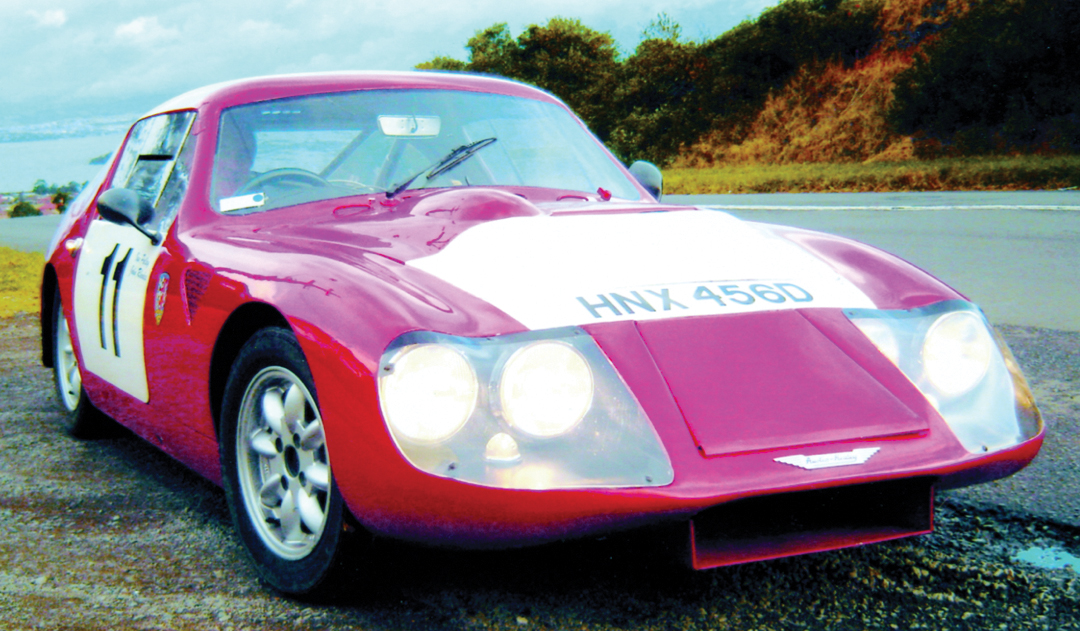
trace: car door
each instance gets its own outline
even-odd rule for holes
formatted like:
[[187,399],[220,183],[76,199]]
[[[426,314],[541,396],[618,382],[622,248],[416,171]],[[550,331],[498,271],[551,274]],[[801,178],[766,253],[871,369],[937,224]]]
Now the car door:
[[[74,284],[74,305],[76,325],[84,369],[142,402],[149,402],[147,371],[144,354],[144,314],[147,300],[153,300],[151,273],[162,251],[163,238],[154,243],[144,232],[131,225],[109,221],[98,216],[88,227],[78,259]],[[187,140],[196,112],[185,111],[157,115],[141,120],[132,128],[108,188],[126,188],[134,191],[154,210],[139,223],[145,231],[164,236],[173,220],[186,187],[191,151]]]

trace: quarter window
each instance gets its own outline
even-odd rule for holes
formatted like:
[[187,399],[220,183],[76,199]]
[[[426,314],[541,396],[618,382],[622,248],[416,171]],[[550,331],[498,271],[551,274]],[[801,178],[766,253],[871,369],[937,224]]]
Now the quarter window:
[[159,229],[165,228],[171,221],[186,190],[194,142],[185,142],[195,117],[195,111],[185,111],[158,115],[141,120],[132,129],[109,188],[121,187],[133,190],[155,207],[154,218],[148,223]]

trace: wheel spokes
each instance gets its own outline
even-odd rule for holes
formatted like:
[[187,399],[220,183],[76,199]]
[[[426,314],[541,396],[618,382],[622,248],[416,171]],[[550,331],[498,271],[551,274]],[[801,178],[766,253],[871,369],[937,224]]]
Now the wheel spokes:
[[78,404],[81,388],[81,375],[79,371],[78,362],[67,322],[62,315],[58,314],[56,337],[55,375],[57,380],[58,390],[62,397],[64,405],[69,411],[75,409]]
[[305,396],[301,389],[295,384],[291,384],[285,394],[283,410],[284,414],[284,423],[289,434],[295,433],[304,419],[306,410],[306,401]]
[[263,419],[273,432],[275,434],[281,436],[286,434],[284,423],[285,413],[284,403],[279,389],[268,389],[263,393],[261,404],[261,411]]
[[81,375],[77,363],[72,362],[67,371],[67,376],[68,392],[73,395],[78,394],[81,388]]
[[324,524],[325,518],[322,505],[317,497],[308,493],[302,489],[297,490],[297,505],[299,517],[310,532],[319,532]]
[[324,445],[324,439],[323,428],[320,420],[316,419],[306,426],[300,433],[299,447],[306,451],[312,451]]
[[330,472],[329,468],[326,464],[315,462],[305,469],[303,473],[306,479],[315,489],[325,492],[329,490],[330,484]]
[[284,486],[284,477],[279,475],[272,478],[262,486],[259,493],[263,506],[269,509],[275,509],[281,506],[286,492]]
[[249,443],[252,449],[261,456],[268,458],[276,458],[279,454],[276,442],[275,436],[262,429],[258,429],[249,439]]
[[303,536],[300,514],[297,504],[296,491],[292,490],[285,493],[282,499],[282,503],[278,511],[280,522],[282,539],[286,542],[299,542]]

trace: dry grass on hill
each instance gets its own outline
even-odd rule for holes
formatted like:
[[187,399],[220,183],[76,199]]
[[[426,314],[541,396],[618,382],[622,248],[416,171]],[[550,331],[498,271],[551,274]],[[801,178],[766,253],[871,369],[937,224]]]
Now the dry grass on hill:
[[948,20],[968,12],[971,0],[884,0],[880,23],[885,37],[875,49],[851,66],[836,61],[803,67],[783,89],[770,95],[746,137],[739,144],[724,144],[720,133],[714,132],[686,151],[675,163],[675,167],[706,167],[716,165],[787,164],[814,162],[843,163],[873,161],[893,162],[913,159],[911,139],[891,133],[885,121],[885,113],[891,101],[895,77],[912,64],[918,52],[917,42],[925,41]]

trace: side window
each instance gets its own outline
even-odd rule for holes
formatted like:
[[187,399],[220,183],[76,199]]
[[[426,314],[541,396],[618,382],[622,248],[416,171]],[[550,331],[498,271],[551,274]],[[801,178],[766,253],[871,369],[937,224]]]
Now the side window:
[[156,208],[154,218],[150,223],[161,226],[167,225],[175,211],[186,188],[193,143],[184,143],[195,117],[195,112],[185,111],[154,116],[140,121],[134,126],[122,153],[115,173],[109,188],[123,187],[133,190]]

